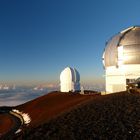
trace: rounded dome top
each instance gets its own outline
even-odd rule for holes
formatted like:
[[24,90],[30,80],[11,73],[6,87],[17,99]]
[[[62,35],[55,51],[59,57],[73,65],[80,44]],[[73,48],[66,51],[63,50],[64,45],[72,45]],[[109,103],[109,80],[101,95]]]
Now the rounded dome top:
[[79,72],[74,68],[68,67],[66,68],[61,72],[60,77],[60,81],[67,82],[71,81],[76,83],[80,81],[80,76]]
[[103,62],[105,67],[114,66],[119,66],[121,64],[140,64],[140,26],[133,26],[129,28],[120,32],[116,35],[111,38],[106,44],[106,46],[105,50],[103,54]]

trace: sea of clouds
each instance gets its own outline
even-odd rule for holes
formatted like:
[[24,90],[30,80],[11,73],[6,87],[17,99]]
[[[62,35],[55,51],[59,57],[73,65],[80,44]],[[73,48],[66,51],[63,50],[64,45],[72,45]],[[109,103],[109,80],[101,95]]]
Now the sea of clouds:
[[[49,93],[53,91],[59,91],[59,86],[57,85],[55,86],[47,86],[49,87],[42,89],[44,90],[34,90],[33,87],[17,87],[17,88],[13,90],[14,89],[10,90],[0,90],[0,106],[14,106],[22,104],[34,99],[38,97]],[[83,84],[84,90],[102,91],[106,90],[105,89],[104,84],[86,84],[88,85]]]
[[22,104],[29,101],[34,99],[38,97],[46,94],[54,90],[54,89],[49,88],[45,88],[43,91],[39,90],[34,90],[31,88],[24,87],[20,87],[14,90],[0,90],[0,106],[15,106],[21,104]]

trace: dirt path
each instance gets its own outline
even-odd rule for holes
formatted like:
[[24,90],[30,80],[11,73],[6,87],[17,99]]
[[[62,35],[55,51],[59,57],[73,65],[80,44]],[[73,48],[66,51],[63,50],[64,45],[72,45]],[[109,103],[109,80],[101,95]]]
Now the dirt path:
[[16,117],[15,116],[8,113],[2,113],[4,114],[0,114],[0,137],[4,135],[12,135],[18,130],[21,125],[20,119]]

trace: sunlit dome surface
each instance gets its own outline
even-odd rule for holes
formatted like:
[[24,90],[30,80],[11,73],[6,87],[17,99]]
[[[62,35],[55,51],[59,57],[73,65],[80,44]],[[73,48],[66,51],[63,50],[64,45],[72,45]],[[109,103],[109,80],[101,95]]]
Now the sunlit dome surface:
[[106,43],[106,47],[103,56],[103,62],[105,67],[113,66],[117,66],[118,65],[120,60],[118,59],[121,59],[121,63],[125,65],[126,64],[140,64],[140,26],[134,26],[122,31],[114,36]]
[[80,76],[79,72],[74,68],[68,67],[66,68],[61,72],[60,77],[60,81],[61,91],[63,92],[67,92],[71,91],[80,90]]
[[60,81],[67,81],[65,82],[69,81],[78,82],[80,81],[80,76],[79,72],[74,68],[68,67],[64,69],[61,73],[60,77]]

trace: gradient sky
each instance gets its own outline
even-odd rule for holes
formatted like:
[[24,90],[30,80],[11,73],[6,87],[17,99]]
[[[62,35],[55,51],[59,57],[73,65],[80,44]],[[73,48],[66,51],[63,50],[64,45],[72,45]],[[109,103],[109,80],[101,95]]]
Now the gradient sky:
[[0,81],[36,81],[59,82],[59,74],[67,66],[75,67],[80,72],[82,81],[85,82],[90,83],[104,79],[104,72],[101,59],[103,51],[105,46],[105,42],[113,35],[126,28],[133,25],[140,25],[140,0],[67,0],[0,0]]

